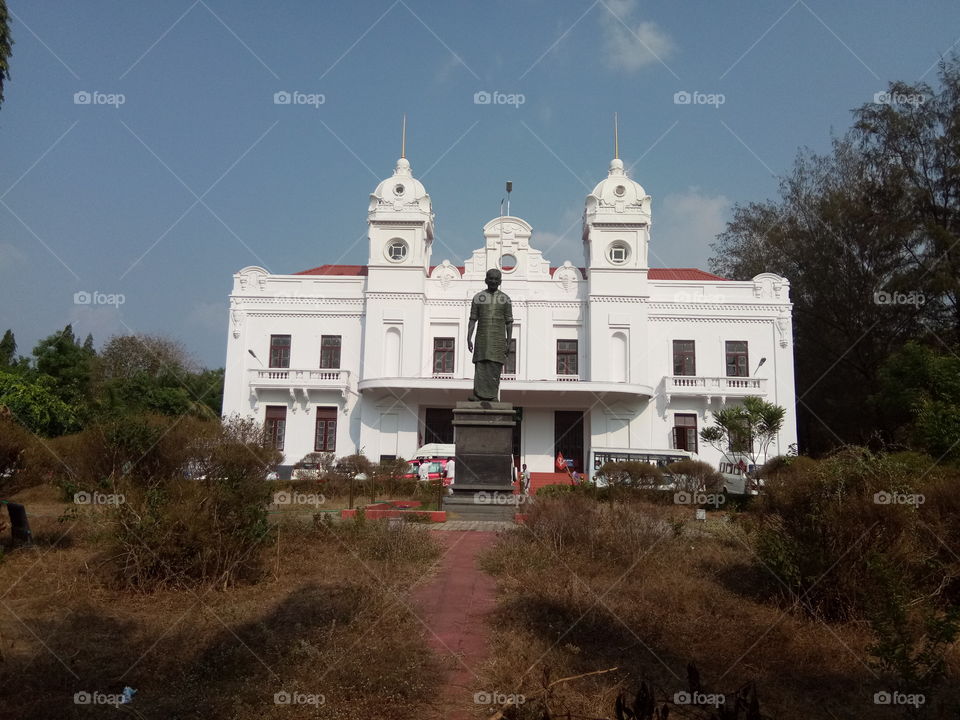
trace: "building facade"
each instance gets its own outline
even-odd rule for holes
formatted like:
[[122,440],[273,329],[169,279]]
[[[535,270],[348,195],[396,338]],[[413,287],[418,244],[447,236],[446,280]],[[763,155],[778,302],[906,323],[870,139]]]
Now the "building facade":
[[368,458],[411,457],[426,442],[453,442],[452,408],[471,393],[473,366],[465,342],[471,297],[483,288],[487,268],[503,270],[502,290],[511,296],[515,319],[511,351],[501,384],[501,400],[520,408],[514,439],[515,455],[534,472],[551,472],[558,452],[588,474],[600,459],[628,452],[662,458],[688,453],[718,466],[724,456],[697,438],[714,410],[753,394],[787,408],[786,421],[769,454],[785,454],[796,441],[792,323],[788,281],[767,272],[747,281],[730,281],[700,270],[649,268],[651,199],[617,158],[586,200],[582,231],[583,261],[552,264],[534,244],[533,227],[520,217],[496,216],[483,227],[483,244],[461,265],[433,261],[434,215],[430,197],[404,157],[369,198],[369,256],[366,265],[324,265],[290,275],[275,275],[255,266],[235,273],[229,313],[224,412],[259,419],[290,465],[315,450],[343,456],[362,451]]

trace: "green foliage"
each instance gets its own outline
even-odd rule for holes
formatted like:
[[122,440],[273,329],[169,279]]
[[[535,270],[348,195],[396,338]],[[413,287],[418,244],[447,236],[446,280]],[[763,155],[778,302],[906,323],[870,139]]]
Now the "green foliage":
[[[854,127],[825,155],[801,152],[791,173],[782,179],[777,199],[735,207],[733,218],[714,246],[711,269],[729,278],[746,280],[761,272],[776,272],[790,280],[793,308],[797,394],[804,399],[797,412],[802,443],[807,451],[820,454],[843,442],[868,443],[878,429],[887,435],[895,429],[882,416],[863,421],[869,397],[878,393],[878,373],[891,351],[932,331],[951,346],[960,341],[960,195],[955,179],[960,171],[960,147],[954,137],[960,106],[960,60],[955,56],[941,64],[938,86],[891,84],[893,96],[923,97],[923,103],[867,103],[854,113]],[[941,407],[930,409],[930,423],[956,420]],[[906,302],[889,300],[897,292]]]
[[0,343],[0,368],[8,368],[14,364],[17,345],[13,331],[9,329],[6,330]]
[[953,352],[941,354],[916,342],[910,342],[891,355],[880,370],[880,391],[874,401],[891,416],[900,432],[899,437],[917,449],[938,458],[954,461],[960,460],[960,359]]
[[748,456],[753,464],[766,456],[767,451],[782,427],[786,413],[785,408],[765,401],[761,398],[753,396],[743,398],[742,404],[725,407],[712,413],[714,424],[703,429],[699,435],[703,440],[720,451],[729,460],[733,461],[730,453],[738,453]]
[[60,396],[54,381],[47,376],[41,375],[37,376],[0,370],[0,407],[5,407],[18,422],[31,431],[39,435],[50,437],[62,434],[78,428],[80,423],[80,413],[76,407],[64,401]]
[[9,16],[6,4],[6,0],[0,0],[0,107],[4,98],[4,83],[10,79],[9,64],[9,59],[12,53],[13,38],[10,31]]
[[52,387],[64,402],[74,405],[81,405],[89,399],[91,372],[94,351],[80,343],[73,333],[72,325],[68,324],[64,329],[41,340],[33,350],[36,371],[52,379]]

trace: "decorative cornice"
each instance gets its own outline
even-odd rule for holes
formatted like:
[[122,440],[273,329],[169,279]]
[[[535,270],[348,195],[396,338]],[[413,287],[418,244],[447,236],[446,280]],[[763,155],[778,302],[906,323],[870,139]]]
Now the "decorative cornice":
[[612,296],[591,294],[589,297],[589,303],[612,303],[621,304],[625,303],[634,304],[644,304],[648,303],[648,299],[646,297],[630,296]]
[[247,311],[245,315],[249,317],[270,318],[331,318],[335,317],[346,318],[361,318],[366,314],[362,312],[318,312],[314,313],[294,312],[263,312]]
[[707,311],[711,310],[733,312],[741,311],[752,312],[763,311],[777,313],[785,309],[789,310],[792,306],[788,304],[778,304],[760,303],[752,304],[714,303],[679,303],[658,301],[649,303],[650,310],[670,311]]
[[772,324],[777,319],[773,317],[767,318],[758,318],[707,316],[680,316],[650,315],[648,319],[652,322],[687,322],[710,323],[751,324]]
[[402,300],[406,301],[415,300],[424,301],[426,297],[423,293],[399,292],[368,291],[363,294],[366,299],[385,300]]
[[230,305],[247,307],[259,305],[347,305],[352,306],[363,305],[363,298],[303,296],[263,295],[230,295]]

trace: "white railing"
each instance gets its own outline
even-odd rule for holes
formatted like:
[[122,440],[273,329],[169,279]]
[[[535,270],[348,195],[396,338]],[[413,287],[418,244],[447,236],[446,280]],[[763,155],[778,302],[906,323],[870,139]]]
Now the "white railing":
[[251,384],[265,386],[296,386],[300,387],[319,386],[340,386],[349,384],[350,370],[329,369],[271,368],[267,369],[251,369]]
[[728,396],[767,395],[767,378],[704,376],[666,376],[664,381],[666,394],[718,396]]
[[579,375],[557,375],[555,379],[559,382],[576,382],[580,381]]

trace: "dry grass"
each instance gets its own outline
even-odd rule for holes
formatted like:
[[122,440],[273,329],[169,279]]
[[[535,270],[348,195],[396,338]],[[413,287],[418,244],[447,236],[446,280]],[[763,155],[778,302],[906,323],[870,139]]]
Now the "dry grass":
[[[554,686],[547,697],[553,717],[611,718],[617,693],[635,694],[642,679],[654,685],[659,703],[687,688],[686,663],[693,661],[700,670],[705,692],[732,694],[744,684],[755,681],[764,716],[781,720],[820,718],[903,718],[903,710],[874,705],[873,694],[884,687],[867,665],[870,634],[864,626],[852,623],[824,625],[776,604],[769,595],[769,579],[750,551],[746,530],[717,513],[706,524],[689,521],[677,534],[677,508],[654,505],[609,506],[577,498],[538,503],[529,527],[506,534],[484,562],[498,578],[502,599],[494,633],[494,654],[476,689],[540,697],[550,680],[615,666],[620,670]],[[539,719],[542,703],[528,700],[515,717]],[[956,647],[951,658],[954,683],[960,666]],[[941,698],[957,704],[956,690],[946,690]],[[682,708],[674,707],[670,717],[688,717]]]
[[[436,692],[437,666],[422,638],[420,623],[404,608],[408,589],[429,567],[438,550],[429,535],[410,528],[389,529],[382,524],[305,527],[302,523],[280,524],[277,541],[263,555],[264,574],[256,584],[242,584],[224,591],[210,588],[138,594],[118,590],[106,571],[104,515],[88,508],[78,510],[58,502],[52,488],[33,488],[15,499],[27,502],[37,543],[33,549],[12,550],[0,562],[0,717],[85,718],[125,714],[143,718],[322,718],[417,717]],[[116,707],[75,705],[75,692],[120,693],[125,685],[138,689],[132,705]],[[323,696],[323,705],[276,705],[273,695],[285,691]]]

